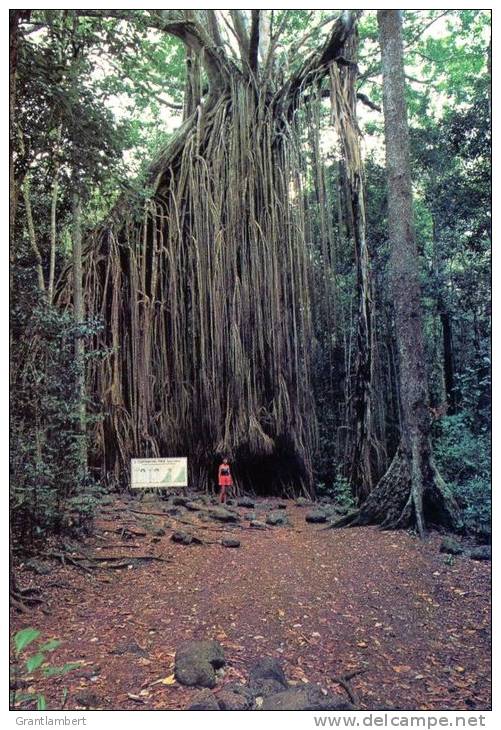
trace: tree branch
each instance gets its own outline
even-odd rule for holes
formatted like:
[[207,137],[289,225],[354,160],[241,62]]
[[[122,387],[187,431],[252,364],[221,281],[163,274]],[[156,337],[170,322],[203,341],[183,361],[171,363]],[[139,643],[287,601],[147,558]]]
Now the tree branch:
[[231,71],[238,72],[237,66],[223,53],[219,51],[196,11],[162,10],[148,10],[146,15],[143,11],[133,10],[98,10],[86,9],[76,11],[80,16],[109,18],[115,18],[131,22],[138,21],[147,27],[168,33],[176,37],[195,52],[200,54],[212,88],[217,89],[221,87]]
[[249,45],[250,47],[249,35],[247,29],[247,22],[242,10],[236,9],[230,9],[230,14],[239,46],[242,62],[244,65],[249,56]]
[[259,37],[260,39],[260,17],[261,11],[252,9],[251,12],[251,27],[249,47],[249,64],[251,71],[255,73],[258,67]]
[[334,21],[339,17],[338,12],[325,18],[319,23],[302,36],[298,41],[291,46],[289,50],[289,54],[293,54],[297,52],[302,45],[318,31],[324,26]]
[[264,64],[267,59],[270,47],[271,39],[271,28],[273,11],[269,10],[261,10],[259,20],[259,55],[262,63]]
[[279,26],[275,32],[270,32],[270,42],[266,54],[265,63],[265,67],[267,71],[270,65],[276,49],[277,48],[279,39],[283,32],[286,26],[290,11],[285,10],[283,15]]
[[210,9],[205,11],[207,15],[208,21],[209,30],[212,38],[216,46],[223,47],[224,43],[223,39],[221,35],[219,24],[216,14],[215,10]]
[[404,50],[408,48],[415,43],[418,39],[420,37],[437,21],[441,18],[449,14],[454,11],[451,8],[440,13],[429,21],[426,25],[415,34],[404,46]]
[[305,86],[320,78],[326,74],[331,63],[342,57],[342,51],[347,40],[354,30],[356,22],[362,11],[358,10],[349,10],[341,13],[335,22],[329,36],[321,49],[311,54],[303,65],[292,77],[284,87],[284,91],[289,97],[294,98],[300,93]]
[[381,112],[382,110],[380,106],[371,101],[369,97],[361,92],[357,92],[356,96],[358,100],[371,109],[375,111]]

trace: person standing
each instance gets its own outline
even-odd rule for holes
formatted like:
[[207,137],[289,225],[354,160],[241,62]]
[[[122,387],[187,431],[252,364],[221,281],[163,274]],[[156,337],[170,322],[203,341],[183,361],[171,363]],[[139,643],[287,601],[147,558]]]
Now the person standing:
[[226,492],[227,488],[233,486],[233,484],[230,467],[229,463],[227,458],[224,458],[218,469],[218,483],[220,490],[220,502],[225,504],[226,500]]

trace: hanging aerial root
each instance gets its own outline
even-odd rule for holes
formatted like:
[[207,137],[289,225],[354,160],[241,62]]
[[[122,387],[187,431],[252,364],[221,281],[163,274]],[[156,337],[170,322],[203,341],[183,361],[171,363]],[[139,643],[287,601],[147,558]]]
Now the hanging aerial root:
[[[107,475],[113,474],[116,481],[127,481],[131,456],[189,455],[191,485],[207,489],[217,455],[249,454],[258,458],[275,455],[279,444],[287,444],[288,454],[280,454],[300,467],[286,487],[311,493],[313,455],[316,445],[316,421],[310,377],[312,332],[308,248],[306,240],[302,187],[299,118],[291,122],[286,112],[256,97],[255,88],[236,79],[227,93],[207,101],[177,134],[173,144],[154,166],[155,196],[135,210],[123,200],[108,222],[90,238],[85,255],[85,293],[89,316],[101,317],[106,325],[92,343],[109,356],[89,361],[88,387],[105,418],[95,424],[94,449]],[[69,283],[60,298],[72,301]]]

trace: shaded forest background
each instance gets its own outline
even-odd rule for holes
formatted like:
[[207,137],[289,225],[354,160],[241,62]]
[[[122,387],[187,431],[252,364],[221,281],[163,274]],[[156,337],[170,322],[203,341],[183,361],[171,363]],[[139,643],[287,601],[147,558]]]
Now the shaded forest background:
[[[119,217],[123,199],[139,221],[153,192],[152,164],[176,137],[175,128],[188,119],[206,92],[207,77],[197,58],[179,39],[155,29],[142,11],[124,17],[104,17],[100,11],[11,11],[11,128],[11,503],[12,527],[24,545],[38,541],[52,531],[85,529],[108,490],[127,488],[124,460],[103,460],[107,416],[105,396],[93,387],[92,374],[114,362],[114,348],[106,336],[109,316],[97,313],[85,284],[93,276],[81,252],[111,214]],[[429,11],[404,11],[404,42],[416,232],[420,260],[425,342],[434,452],[438,467],[463,510],[467,530],[487,538],[490,526],[490,14],[485,11]],[[308,213],[305,257],[311,306],[311,392],[316,421],[312,465],[315,494],[332,496],[351,507],[363,502],[371,485],[360,477],[356,406],[361,364],[358,312],[361,280],[347,190],[348,171],[328,98],[320,86],[309,93],[319,97],[301,113],[299,131],[303,204]],[[388,284],[389,251],[380,58],[375,14],[366,11],[358,21],[359,41],[353,80],[362,139],[367,243],[371,269],[372,433],[370,468],[374,485],[385,472],[399,444],[401,411],[393,303]],[[297,72],[304,57],[320,48],[334,21],[326,11],[273,11],[269,19],[277,64],[274,73]],[[289,488],[287,443],[254,462],[246,455],[247,471],[240,474],[242,485],[266,493]],[[211,469],[219,453],[206,454],[196,487],[210,487]],[[81,300],[67,294],[70,275],[84,282]],[[220,18],[221,27],[238,27],[237,18]],[[279,462],[282,473],[278,484],[271,480]],[[232,46],[230,28],[223,44]]]

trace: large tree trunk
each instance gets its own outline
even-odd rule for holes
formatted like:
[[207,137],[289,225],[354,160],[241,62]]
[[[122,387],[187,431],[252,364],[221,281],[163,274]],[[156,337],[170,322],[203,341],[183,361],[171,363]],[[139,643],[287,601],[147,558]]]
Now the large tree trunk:
[[311,309],[308,284],[309,266],[305,227],[297,108],[309,86],[325,78],[353,30],[357,14],[344,13],[334,25],[331,36],[283,86],[275,85],[266,68],[259,68],[259,14],[252,14],[252,28],[247,28],[239,11],[232,11],[242,56],[241,70],[214,45],[218,29],[211,23],[202,24],[201,11],[189,11],[178,21],[167,11],[159,11],[167,30],[183,40],[191,52],[198,55],[208,77],[209,91],[188,117],[152,170],[155,194],[145,207],[143,218],[123,199],[103,228],[95,233],[86,252],[86,293],[90,316],[103,316],[108,324],[95,344],[112,352],[108,359],[89,364],[89,384],[107,415],[95,428],[106,471],[126,483],[130,456],[190,455],[191,483],[201,488],[210,485],[216,457],[222,453],[236,459],[234,473],[241,483],[261,491],[312,491],[312,459],[316,438],[316,421],[310,381]]
[[333,119],[342,144],[343,160],[344,205],[348,231],[353,242],[355,255],[357,296],[358,300],[354,373],[350,402],[347,406],[347,418],[351,433],[350,478],[358,503],[362,502],[373,488],[376,475],[380,476],[382,463],[381,453],[382,447],[377,437],[374,417],[375,339],[374,306],[370,256],[366,232],[365,195],[365,184],[359,132],[356,113],[356,94],[358,33],[354,32],[346,43],[344,57],[349,63],[338,70],[335,65],[331,68],[332,86],[339,89],[333,100]]
[[396,334],[397,338],[402,419],[400,447],[389,469],[359,511],[342,522],[356,524],[379,523],[388,527],[402,527],[415,526],[422,537],[425,531],[426,519],[456,527],[460,524],[458,508],[435,468],[430,437],[430,417],[422,319],[418,255],[414,230],[407,116],[405,94],[401,16],[398,10],[377,11],[382,58],[386,153],[388,182],[389,233],[391,249],[389,267],[389,275],[394,303]]
[[193,484],[208,488],[215,457],[224,453],[236,462],[234,471],[240,480],[262,491],[310,491],[312,484],[312,456],[315,440],[315,414],[311,395],[308,344],[312,339],[307,277],[307,257],[302,229],[302,210],[290,204],[290,195],[300,196],[294,147],[281,128],[282,117],[266,107],[253,88],[236,80],[226,96],[206,100],[182,132],[182,145],[175,142],[157,170],[157,190],[139,226],[135,226],[129,210],[116,227],[100,233],[87,265],[93,314],[104,313],[110,320],[99,346],[113,349],[111,362],[96,363],[99,370],[91,379],[106,412],[102,436],[107,468],[121,480],[127,475],[129,458],[140,454],[154,456],[188,453]]

